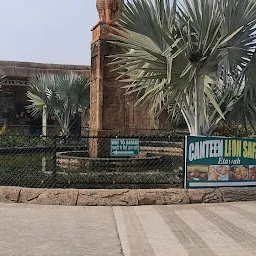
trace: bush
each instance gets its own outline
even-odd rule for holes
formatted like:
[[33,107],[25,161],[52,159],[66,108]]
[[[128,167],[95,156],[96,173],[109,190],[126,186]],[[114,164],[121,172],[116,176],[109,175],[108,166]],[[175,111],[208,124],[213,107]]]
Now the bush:
[[251,137],[253,134],[254,133],[250,130],[246,130],[242,125],[233,123],[226,123],[228,124],[223,124],[216,128],[213,133],[213,136],[217,136],[232,137]]
[[49,138],[34,137],[8,136],[1,136],[0,139],[0,148],[4,148],[23,147],[36,147],[51,146],[53,142],[53,140]]

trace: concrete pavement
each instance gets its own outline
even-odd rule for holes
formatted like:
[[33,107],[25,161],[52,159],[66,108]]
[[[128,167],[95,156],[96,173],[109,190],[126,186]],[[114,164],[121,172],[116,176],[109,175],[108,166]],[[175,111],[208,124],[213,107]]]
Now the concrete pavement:
[[256,255],[256,202],[241,203],[165,206],[116,207],[82,207],[48,206],[13,204],[0,204],[0,256],[112,256],[191,256],[209,256],[213,255],[240,256]]
[[76,207],[60,206],[19,205],[13,204],[8,205],[0,204],[0,256],[85,256],[89,255],[98,256],[108,255],[113,256],[117,256],[122,255],[121,252],[120,242],[118,238],[116,226],[112,209],[109,207]]

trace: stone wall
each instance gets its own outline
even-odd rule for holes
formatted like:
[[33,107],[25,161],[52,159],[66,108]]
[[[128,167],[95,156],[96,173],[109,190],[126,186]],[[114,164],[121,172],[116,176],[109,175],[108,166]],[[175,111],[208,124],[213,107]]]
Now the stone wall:
[[0,187],[0,202],[9,203],[24,203],[31,204],[54,205],[87,206],[127,206],[150,205],[161,205],[184,204],[207,203],[235,202],[238,201],[256,201],[256,187],[240,188],[229,188],[207,189],[186,190],[184,189],[171,189],[139,190],[120,189],[108,190],[101,189],[97,190],[65,189],[40,189],[32,188],[10,187]]

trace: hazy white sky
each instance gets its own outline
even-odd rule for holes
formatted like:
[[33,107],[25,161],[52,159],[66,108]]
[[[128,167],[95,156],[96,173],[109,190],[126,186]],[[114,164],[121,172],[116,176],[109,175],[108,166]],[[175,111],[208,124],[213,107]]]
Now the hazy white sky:
[[91,28],[98,22],[98,16],[95,5],[96,0],[0,0],[0,6],[1,10],[0,19],[0,60],[24,61],[50,63],[73,64],[90,65],[90,54]]

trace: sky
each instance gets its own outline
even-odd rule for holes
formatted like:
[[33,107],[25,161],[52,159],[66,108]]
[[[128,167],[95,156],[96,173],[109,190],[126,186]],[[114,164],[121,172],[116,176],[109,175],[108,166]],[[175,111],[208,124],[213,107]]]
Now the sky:
[[90,53],[91,29],[98,21],[98,14],[96,8],[96,0],[0,0],[1,11],[0,18],[0,60],[37,62],[46,63],[86,65],[90,65]]

